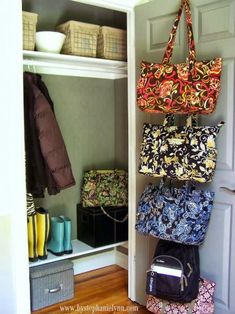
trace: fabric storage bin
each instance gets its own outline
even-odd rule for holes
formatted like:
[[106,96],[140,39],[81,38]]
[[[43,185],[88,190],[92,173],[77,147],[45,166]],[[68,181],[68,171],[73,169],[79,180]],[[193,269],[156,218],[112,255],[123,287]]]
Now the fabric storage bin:
[[69,21],[56,27],[58,32],[65,33],[66,37],[61,53],[72,55],[84,56],[91,57],[96,57],[97,53],[97,41],[99,30],[99,25],[85,23],[81,22],[73,21]]
[[30,286],[31,304],[31,308],[33,311],[74,297],[74,292],[73,264],[73,262],[66,260],[62,261],[54,262],[49,264],[37,266],[30,269]]
[[[77,239],[93,247],[98,247],[115,243],[125,241],[128,239],[128,220],[122,223],[118,223],[114,221],[103,213],[99,207],[82,207],[80,203],[77,206]],[[128,209],[127,207],[105,207],[106,212],[113,217],[119,220],[123,219],[127,213]]]
[[97,51],[98,57],[108,59],[127,61],[127,35],[125,30],[109,27],[105,26],[101,26],[98,38],[98,46]]
[[35,41],[36,27],[38,16],[38,14],[24,11],[22,11],[22,15],[23,33],[23,49],[26,50],[34,50],[35,46]]

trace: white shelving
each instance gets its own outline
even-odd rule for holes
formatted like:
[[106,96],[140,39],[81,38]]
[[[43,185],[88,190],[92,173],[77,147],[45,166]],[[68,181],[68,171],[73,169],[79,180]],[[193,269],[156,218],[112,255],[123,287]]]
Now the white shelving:
[[29,51],[23,50],[23,61],[24,69],[33,72],[44,74],[62,75],[69,76],[87,77],[109,79],[118,79],[127,77],[127,62],[95,58],[83,57],[60,54],[46,53],[45,52]]
[[[23,51],[23,62],[24,70],[37,73],[55,75],[86,77],[104,79],[118,79],[127,77],[127,62],[94,58],[83,57],[59,54],[55,54],[33,51]],[[77,258],[87,255],[108,250],[127,243],[126,241],[95,248],[88,245],[78,240],[72,240],[73,254],[65,254],[61,256],[56,256],[48,252],[48,256],[47,259],[29,263],[29,267],[33,267],[61,260]]]
[[52,255],[49,251],[47,259],[43,260],[39,260],[36,262],[31,262],[29,263],[29,267],[33,267],[57,261],[66,259],[70,259],[80,257],[85,255],[103,251],[114,248],[121,245],[125,245],[127,243],[126,241],[112,244],[100,247],[95,248],[88,245],[78,240],[72,240],[73,252],[74,253],[69,254],[65,254],[61,256]]

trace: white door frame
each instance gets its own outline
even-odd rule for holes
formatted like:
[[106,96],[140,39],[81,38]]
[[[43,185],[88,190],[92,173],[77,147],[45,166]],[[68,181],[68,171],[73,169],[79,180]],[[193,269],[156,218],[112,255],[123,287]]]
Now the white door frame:
[[[0,22],[1,29],[5,30],[2,35],[1,40],[1,85],[2,91],[1,98],[2,102],[0,119],[2,151],[0,155],[1,177],[2,175],[1,186],[1,207],[0,216],[1,222],[5,221],[9,221],[9,234],[1,234],[2,243],[0,247],[5,249],[4,243],[4,239],[8,238],[7,244],[9,257],[1,269],[3,269],[0,293],[2,298],[6,300],[5,305],[1,301],[0,312],[15,314],[30,313],[29,275],[27,243],[27,225],[25,217],[26,202],[25,197],[24,144],[23,103],[22,60],[22,40],[21,3],[17,0],[12,0],[10,4],[8,0],[1,0],[1,6],[2,18]],[[128,297],[135,301],[135,231],[134,227],[135,221],[136,200],[135,191],[136,171],[135,166],[136,162],[135,158],[135,58],[134,35],[134,13],[132,5],[132,1],[125,1],[121,4],[117,1],[109,1],[101,0],[95,1],[90,0],[86,1],[77,1],[126,12],[127,16],[128,36],[128,97],[129,153],[129,286]]]

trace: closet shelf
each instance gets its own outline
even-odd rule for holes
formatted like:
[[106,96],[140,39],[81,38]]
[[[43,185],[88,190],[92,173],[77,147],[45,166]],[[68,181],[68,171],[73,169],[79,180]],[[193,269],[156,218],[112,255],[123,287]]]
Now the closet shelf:
[[23,60],[24,70],[44,74],[60,75],[71,76],[86,77],[108,79],[118,79],[127,77],[127,62],[95,58],[82,57],[76,56],[49,53],[33,51],[27,51],[23,50]]
[[61,260],[67,259],[71,259],[84,256],[84,255],[91,254],[97,252],[101,252],[108,249],[111,249],[118,246],[123,245],[127,243],[126,241],[112,244],[99,247],[95,248],[88,245],[83,242],[80,241],[75,239],[76,240],[72,240],[73,252],[72,254],[65,254],[61,256],[56,256],[48,252],[48,256],[47,259],[43,260],[39,260],[36,262],[29,262],[29,267],[33,267]]

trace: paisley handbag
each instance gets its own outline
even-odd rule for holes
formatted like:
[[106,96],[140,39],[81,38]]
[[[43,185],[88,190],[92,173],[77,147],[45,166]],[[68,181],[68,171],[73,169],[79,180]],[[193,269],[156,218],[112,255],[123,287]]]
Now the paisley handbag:
[[167,114],[163,125],[158,125],[145,123],[143,127],[143,138],[141,146],[140,161],[139,172],[145,175],[157,177],[164,177],[164,176],[180,180],[193,180],[199,182],[207,182],[211,181],[215,171],[217,155],[216,143],[215,141],[220,129],[224,123],[223,121],[215,126],[194,126],[191,115],[187,120],[187,126],[174,126],[174,115]]
[[92,170],[85,172],[83,179],[82,196],[82,207],[112,206],[119,207],[123,206],[127,206],[128,200],[128,179],[127,172],[123,170]]
[[211,213],[213,206],[214,192],[206,190],[197,190],[192,185],[186,184],[181,188],[169,187],[163,184],[162,180],[159,187],[150,183],[145,189],[139,200],[137,212],[136,225],[136,230],[142,234],[149,235],[165,240],[190,245],[200,245],[204,240],[207,231]]
[[146,308],[151,312],[155,314],[214,314],[214,304],[213,297],[215,290],[215,283],[210,280],[201,278],[199,284],[199,292],[197,298],[189,303],[183,303],[185,304],[164,300],[160,299],[151,295],[147,295],[147,299]]
[[[182,0],[181,5],[173,26],[162,62],[163,63],[151,63],[142,61],[141,68],[141,74],[137,84],[137,104],[140,109],[146,112],[155,113],[194,113],[207,114],[212,113],[215,109],[216,102],[220,91],[220,79],[222,67],[222,58],[217,58],[207,61],[196,61],[195,43],[193,36],[192,21],[189,0]],[[189,54],[188,63],[172,64],[171,61],[175,40],[177,28],[182,14],[183,9],[185,7],[188,39]]]

